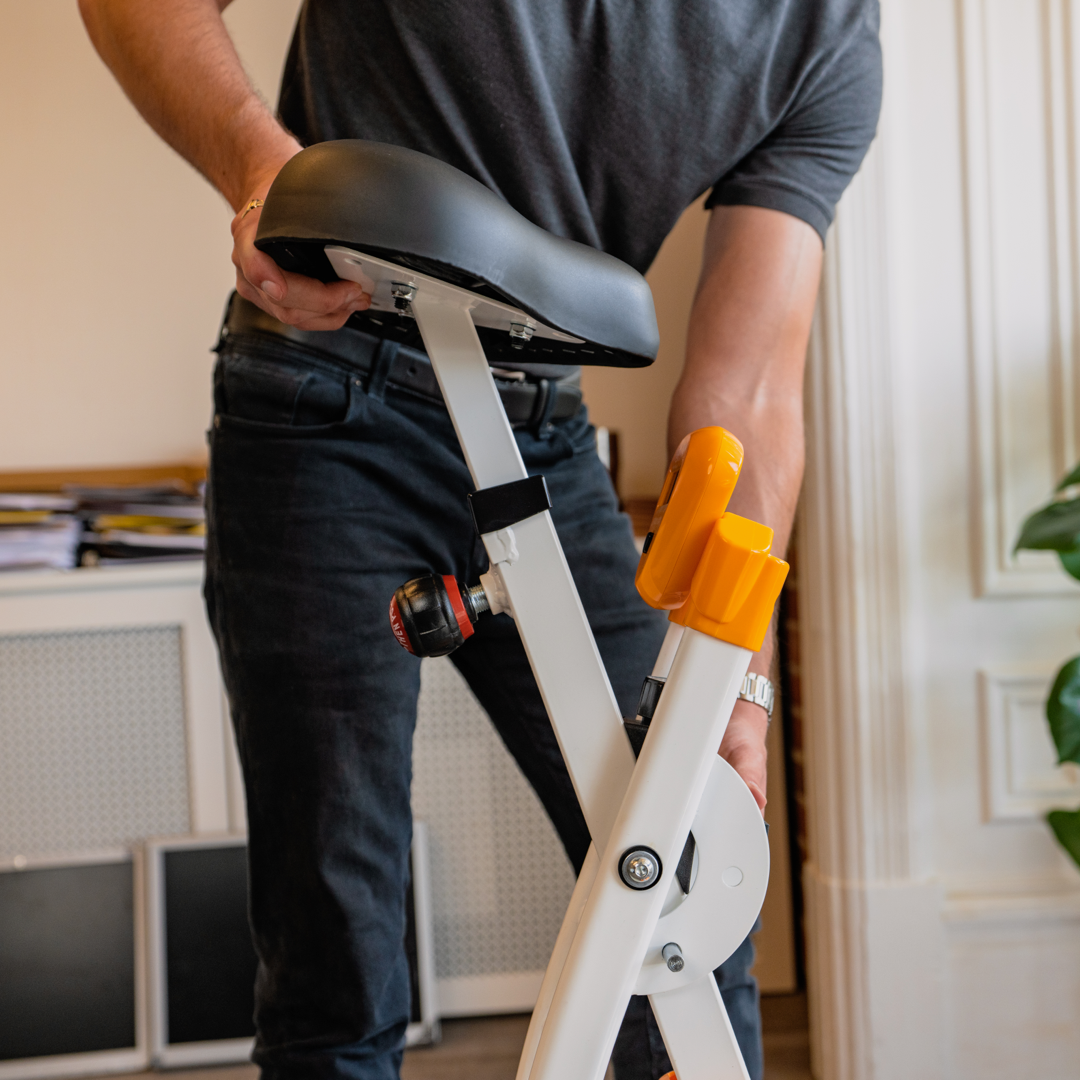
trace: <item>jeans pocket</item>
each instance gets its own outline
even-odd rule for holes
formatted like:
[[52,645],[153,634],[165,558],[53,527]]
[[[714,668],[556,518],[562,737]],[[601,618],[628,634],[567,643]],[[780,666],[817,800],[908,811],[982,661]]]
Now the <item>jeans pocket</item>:
[[323,427],[339,424],[348,417],[350,396],[349,379],[345,372],[337,373],[297,360],[226,350],[220,355],[214,374],[215,413],[217,417],[252,425],[293,429]]

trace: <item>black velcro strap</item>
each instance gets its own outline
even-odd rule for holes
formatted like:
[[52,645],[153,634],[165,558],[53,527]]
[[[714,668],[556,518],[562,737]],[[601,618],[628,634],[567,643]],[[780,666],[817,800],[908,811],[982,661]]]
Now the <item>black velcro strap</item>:
[[481,535],[507,527],[551,508],[551,503],[545,479],[541,474],[521,480],[480,490],[468,496],[471,510],[477,531]]

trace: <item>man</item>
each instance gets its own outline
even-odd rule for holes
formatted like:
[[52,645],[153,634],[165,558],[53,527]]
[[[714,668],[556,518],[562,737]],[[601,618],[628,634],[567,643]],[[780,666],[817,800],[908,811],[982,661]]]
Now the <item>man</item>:
[[[465,509],[468,475],[423,354],[384,341],[359,285],[324,284],[283,272],[253,246],[262,201],[281,166],[306,143],[366,137],[435,155],[476,177],[545,229],[609,251],[644,272],[683,208],[710,187],[711,217],[683,372],[670,407],[669,446],[697,427],[720,423],[742,439],[747,460],[731,509],[774,527],[778,553],[787,545],[803,469],[802,374],[826,228],[873,135],[881,96],[876,0],[368,0],[306,0],[291,47],[276,118],[250,88],[219,15],[230,0],[79,0],[93,43],[147,121],[221,191],[232,207],[237,289],[218,348],[211,455],[207,600],[228,687],[247,786],[253,934],[259,956],[256,1059],[267,1076],[339,1076],[395,1078],[409,1002],[402,942],[411,746],[419,665],[394,643],[385,622],[385,605],[397,584],[433,569],[472,583],[487,564]],[[630,713],[662,638],[665,621],[637,598],[632,583],[636,552],[596,459],[573,373],[522,363],[523,375],[499,382],[526,464],[549,479],[556,524],[623,713]],[[454,658],[554,820],[571,860],[579,867],[589,840],[513,625],[502,615],[485,621]],[[767,714],[759,705],[739,701],[720,749],[764,806]],[[650,1080],[670,1068],[646,1002],[633,999],[614,1055],[618,1080]],[[752,1075],[762,1070],[749,941],[716,974]],[[750,670],[767,677],[774,653],[771,636]],[[540,414],[532,408],[541,378],[556,381]]]

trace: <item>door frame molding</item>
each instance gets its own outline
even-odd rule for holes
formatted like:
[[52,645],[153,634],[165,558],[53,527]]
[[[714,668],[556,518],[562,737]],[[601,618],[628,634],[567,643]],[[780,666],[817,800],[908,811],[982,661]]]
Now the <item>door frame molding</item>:
[[[904,1076],[935,1080],[943,1075],[942,982],[944,954],[941,889],[930,873],[929,777],[920,734],[913,723],[912,614],[911,516],[902,440],[903,383],[895,366],[890,265],[898,248],[891,234],[891,146],[897,118],[888,111],[901,94],[892,84],[878,139],[840,205],[827,245],[817,317],[811,338],[806,383],[807,465],[798,526],[806,790],[809,858],[804,870],[813,1074],[821,1080],[863,1080]],[[883,46],[890,53],[889,8],[884,4]],[[894,80],[904,68],[896,62],[888,66]]]

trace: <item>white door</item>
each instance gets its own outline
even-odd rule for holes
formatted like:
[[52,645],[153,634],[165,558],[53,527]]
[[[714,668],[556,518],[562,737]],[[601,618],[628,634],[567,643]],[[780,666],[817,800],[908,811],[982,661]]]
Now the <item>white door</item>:
[[844,202],[830,240],[825,285],[808,378],[810,438],[801,538],[811,862],[806,869],[815,1075],[825,1080],[874,1077],[1066,1080],[1080,1076],[1080,873],[1057,848],[1040,816],[1050,805],[1080,802],[1078,775],[1055,767],[1041,708],[1050,677],[1064,660],[1080,651],[1080,589],[1047,556],[1011,553],[1021,522],[1080,456],[1080,203],[1080,5],[1064,0],[884,0],[886,102],[879,141]]

